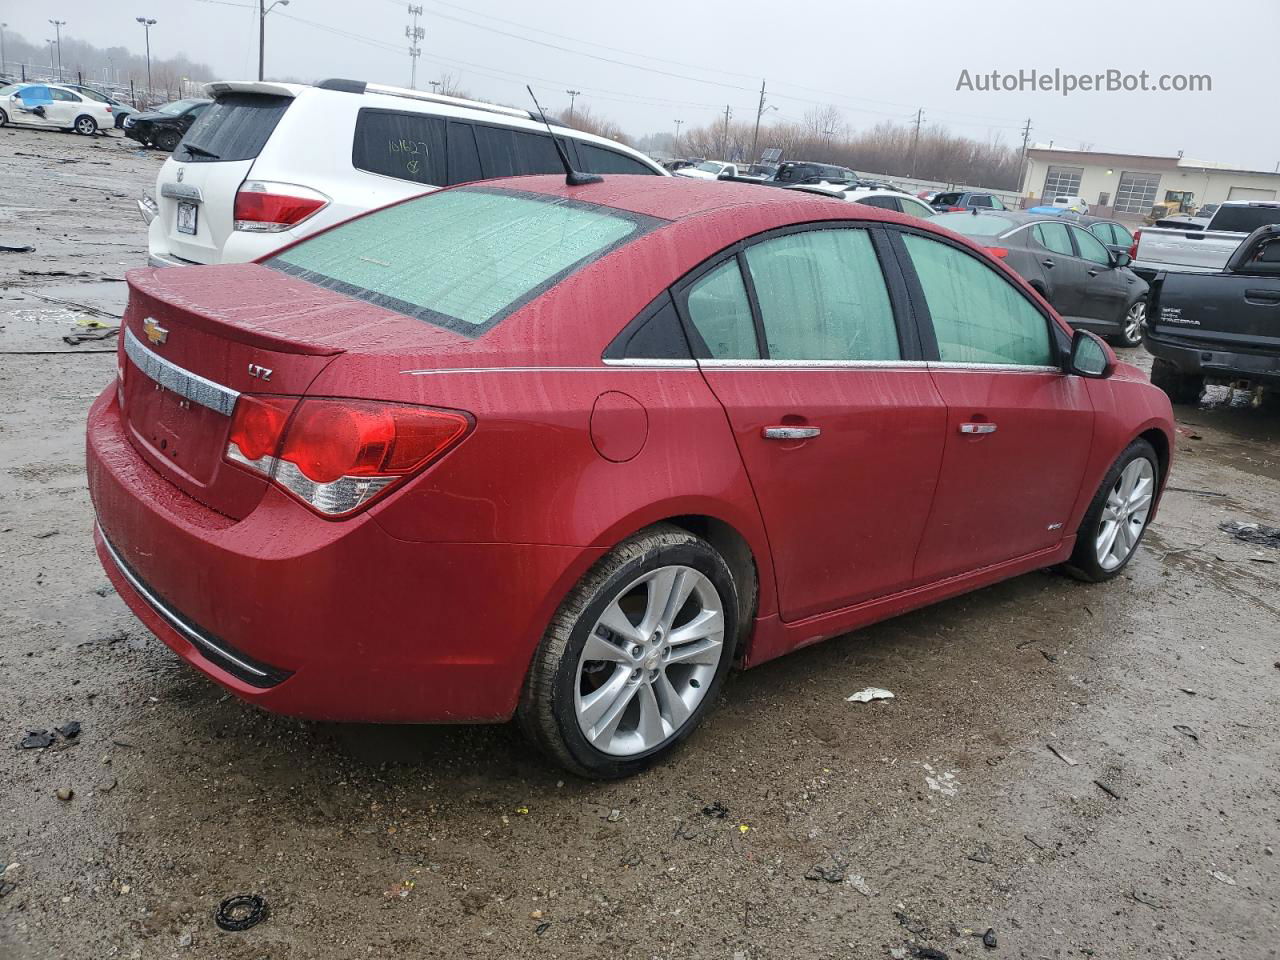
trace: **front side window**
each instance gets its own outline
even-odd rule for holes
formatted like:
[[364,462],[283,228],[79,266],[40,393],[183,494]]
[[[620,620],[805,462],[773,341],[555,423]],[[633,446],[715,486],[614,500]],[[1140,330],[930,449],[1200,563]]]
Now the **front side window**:
[[944,363],[967,363],[1048,366],[1054,363],[1047,320],[1018,289],[992,267],[943,242],[907,233],[903,239],[920,282],[936,336],[940,360]]
[[1111,262],[1111,254],[1099,239],[1087,231],[1072,227],[1078,248],[1081,257],[1095,263],[1110,266]]
[[991,207],[997,210],[1005,210],[1007,209],[1000,199],[994,196],[989,198]]
[[695,281],[686,294],[686,308],[690,321],[704,342],[710,357],[714,359],[759,359],[759,349],[750,304],[736,256],[732,257]]
[[307,239],[266,261],[267,266],[355,298],[475,337],[580,268],[662,223],[655,219],[558,197],[479,187],[466,187],[429,194],[374,212]]
[[758,301],[770,358],[782,360],[895,360],[901,358],[895,318],[882,272],[869,233],[860,229],[810,230],[772,238],[748,247],[746,255]]
[[1132,236],[1126,228],[1122,224],[1110,223],[1114,242],[1119,245],[1126,246],[1130,246],[1133,240]]
[[1067,224],[1057,222],[1037,224],[1033,229],[1033,236],[1040,245],[1053,252],[1068,256],[1075,256]]

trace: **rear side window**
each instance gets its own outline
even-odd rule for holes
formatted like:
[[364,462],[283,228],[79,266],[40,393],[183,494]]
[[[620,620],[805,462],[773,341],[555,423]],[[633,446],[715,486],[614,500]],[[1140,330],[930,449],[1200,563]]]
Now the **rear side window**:
[[749,247],[745,253],[756,291],[770,358],[782,360],[897,360],[901,355],[894,315],[881,269],[868,233],[859,229],[805,231],[772,238]]
[[343,294],[473,336],[479,335],[580,268],[661,224],[660,220],[558,197],[475,186],[436,192],[374,212],[314,236],[267,260],[266,265]]
[[[230,93],[220,97],[201,112],[174,153],[175,158],[183,162],[207,162],[252,160],[257,157],[292,102],[290,97],[243,93]],[[199,149],[197,153],[185,148],[188,143]]]
[[424,114],[370,109],[363,109],[358,112],[352,154],[352,163],[357,169],[426,185],[441,186],[447,183],[446,151],[445,144],[446,120]]
[[690,321],[705,344],[711,359],[759,359],[759,350],[752,312],[737,258],[732,257],[694,282],[687,291],[686,308]]
[[1208,228],[1215,231],[1230,231],[1249,233],[1261,226],[1280,222],[1280,206],[1271,207],[1262,206],[1258,207],[1221,207],[1211,221]]
[[655,171],[635,158],[579,140],[577,146],[578,155],[586,172],[605,174],[635,174],[654,175]]
[[481,166],[485,179],[513,176],[562,172],[563,167],[550,136],[506,128],[475,126],[475,133]]
[[453,185],[467,183],[484,179],[475,138],[474,126],[465,122],[450,121],[448,125],[448,184]]
[[903,238],[921,285],[937,340],[940,360],[945,363],[974,363],[1048,366],[1054,363],[1047,320],[1012,284],[991,267],[976,258],[939,241],[907,233]]
[[900,209],[896,198],[885,196],[868,196],[856,202],[861,204],[887,210],[899,211]]
[[1039,223],[1033,229],[1033,234],[1038,243],[1050,251],[1069,256],[1076,256],[1071,241],[1069,230],[1066,224],[1060,223]]

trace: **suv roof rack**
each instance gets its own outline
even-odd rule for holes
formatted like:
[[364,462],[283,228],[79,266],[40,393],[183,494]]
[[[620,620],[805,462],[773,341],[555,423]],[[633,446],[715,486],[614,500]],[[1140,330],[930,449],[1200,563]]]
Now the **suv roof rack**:
[[359,94],[369,93],[406,98],[460,107],[542,122],[542,117],[531,111],[497,105],[468,99],[375,83],[337,78],[320,81],[316,86],[322,89]]

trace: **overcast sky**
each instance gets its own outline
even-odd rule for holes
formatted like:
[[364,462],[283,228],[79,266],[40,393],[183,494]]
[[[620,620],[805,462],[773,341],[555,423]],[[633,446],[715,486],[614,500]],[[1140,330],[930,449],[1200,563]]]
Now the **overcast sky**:
[[[1032,118],[1032,142],[1135,153],[1173,154],[1272,171],[1280,159],[1280,126],[1274,122],[1275,46],[1280,17],[1278,0],[1238,0],[1220,7],[1198,0],[1074,0],[1052,3],[1017,0],[917,0],[911,4],[851,3],[812,5],[746,0],[685,0],[650,3],[585,3],[580,0],[418,0],[425,12],[418,85],[450,72],[473,94],[523,104],[527,79],[551,111],[565,112],[568,88],[583,91],[578,102],[617,121],[632,134],[672,130],[677,119],[695,127],[722,117],[727,103],[738,120],[754,120],[761,77],[767,78],[772,115],[798,120],[816,105],[835,104],[854,128],[889,119],[906,121],[922,106],[926,123],[939,122],[957,132],[1019,145],[1023,120]],[[66,20],[65,33],[97,43],[143,49],[143,31],[134,16],[155,17],[151,46],[156,56],[181,52],[210,64],[221,78],[256,75],[257,15],[253,0],[2,0],[0,19],[32,41],[52,35],[49,17]],[[309,79],[338,76],[408,85],[407,3],[400,0],[292,0],[267,17],[267,73]],[[956,91],[961,73],[1056,69],[1081,74],[1108,71],[1211,75],[1212,92],[1085,93]]]

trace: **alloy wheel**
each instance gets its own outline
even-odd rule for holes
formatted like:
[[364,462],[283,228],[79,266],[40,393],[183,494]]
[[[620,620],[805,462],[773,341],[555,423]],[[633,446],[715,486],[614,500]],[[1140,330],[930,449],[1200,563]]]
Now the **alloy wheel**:
[[1130,307],[1125,316],[1122,327],[1122,335],[1126,344],[1133,346],[1138,344],[1142,338],[1142,326],[1147,314],[1147,305],[1145,300],[1139,300]]
[[579,659],[575,681],[575,711],[581,733],[596,749],[611,756],[632,757],[652,751],[677,734],[693,715],[711,687],[724,652],[725,615],[721,598],[710,578],[690,566],[670,565],[644,573],[616,594],[594,624]]
[[81,117],[76,121],[75,128],[78,134],[85,135],[93,135],[97,130],[97,124],[91,117]]
[[1107,496],[1102,512],[1095,543],[1096,555],[1099,565],[1106,571],[1115,570],[1125,562],[1133,552],[1148,521],[1155,490],[1155,470],[1151,461],[1139,455],[1126,466]]

